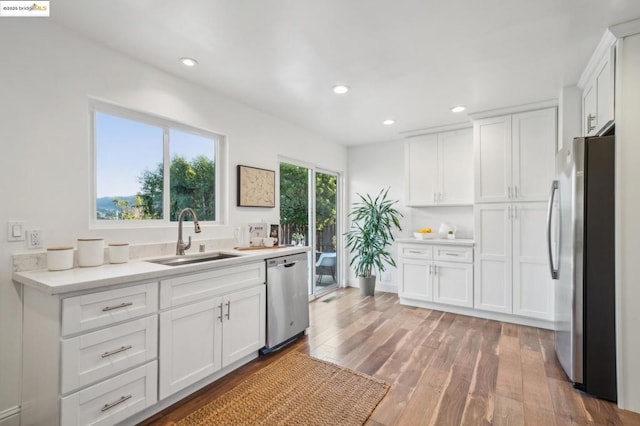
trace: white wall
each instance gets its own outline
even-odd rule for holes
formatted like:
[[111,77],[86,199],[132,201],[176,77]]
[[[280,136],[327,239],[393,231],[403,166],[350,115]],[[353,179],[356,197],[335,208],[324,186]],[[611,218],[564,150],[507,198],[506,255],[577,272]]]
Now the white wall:
[[[0,180],[2,184],[0,216],[0,416],[19,405],[20,373],[20,290],[11,281],[10,254],[26,250],[24,242],[8,243],[5,236],[6,221],[23,219],[28,227],[42,228],[45,245],[74,245],[77,237],[99,235],[108,241],[121,240],[133,243],[175,241],[176,226],[133,230],[90,230],[89,225],[90,208],[89,129],[88,96],[94,96],[132,109],[148,112],[225,135],[228,143],[227,187],[228,225],[264,219],[274,224],[278,219],[278,209],[235,208],[235,166],[240,163],[274,170],[278,169],[278,154],[341,172],[346,170],[347,152],[345,147],[246,106],[83,39],[47,19],[5,19],[0,26],[3,59],[0,68]],[[205,227],[197,239],[232,238],[232,226]]]
[[[398,210],[405,216],[401,222],[403,230],[396,237],[407,238],[412,237],[413,231],[423,227],[431,227],[436,233],[441,222],[447,222],[457,227],[459,238],[473,238],[473,207],[425,207],[421,208],[407,207],[405,203],[404,181],[405,171],[404,148],[404,140],[397,141],[349,147],[348,154],[348,165],[349,181],[347,206],[357,200],[357,193],[364,194],[368,193],[375,195],[383,188],[390,187],[389,197],[398,200]],[[396,268],[390,268],[388,274],[383,274],[383,279],[377,288],[384,291],[397,292],[398,277]],[[347,281],[350,286],[357,286],[355,275],[352,271],[347,271]],[[391,251],[396,261],[397,247],[393,246]]]
[[640,334],[638,330],[640,323],[640,187],[640,96],[640,34],[623,39],[618,65],[618,81],[616,105],[616,277],[617,301],[618,380],[621,393],[619,403],[621,407],[640,413]]

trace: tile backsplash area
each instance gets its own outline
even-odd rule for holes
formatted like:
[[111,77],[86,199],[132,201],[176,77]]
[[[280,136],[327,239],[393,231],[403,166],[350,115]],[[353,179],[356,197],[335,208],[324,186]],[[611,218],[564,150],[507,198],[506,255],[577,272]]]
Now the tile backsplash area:
[[[129,260],[175,255],[176,246],[176,242],[167,242],[165,243],[135,244],[130,244]],[[12,255],[12,272],[21,272],[47,269],[47,256],[46,251],[29,252],[16,254]],[[227,250],[235,246],[235,239],[212,239],[208,240],[192,241],[192,247],[187,254],[193,254],[198,253],[201,245],[204,245],[204,251]],[[105,246],[104,263],[109,263],[109,249]],[[74,251],[74,268],[77,267],[77,248]]]

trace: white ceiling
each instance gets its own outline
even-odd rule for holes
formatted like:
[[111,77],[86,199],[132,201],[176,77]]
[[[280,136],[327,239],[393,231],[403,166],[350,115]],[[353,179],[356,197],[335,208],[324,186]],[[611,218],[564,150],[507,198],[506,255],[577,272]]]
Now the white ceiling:
[[[259,0],[249,1],[195,0],[189,1],[129,0],[90,1],[58,0],[52,3],[52,18],[62,25],[152,65],[342,143],[349,145],[400,139],[402,132],[465,121],[470,113],[556,98],[562,86],[575,84],[606,27],[640,17],[640,0],[315,0]],[[183,55],[198,59],[199,66],[189,70],[177,62]],[[348,95],[334,95],[330,87],[341,82],[352,87]],[[464,103],[469,109],[463,114],[452,114],[448,107]],[[388,128],[380,123],[387,118],[396,118],[397,124]]]

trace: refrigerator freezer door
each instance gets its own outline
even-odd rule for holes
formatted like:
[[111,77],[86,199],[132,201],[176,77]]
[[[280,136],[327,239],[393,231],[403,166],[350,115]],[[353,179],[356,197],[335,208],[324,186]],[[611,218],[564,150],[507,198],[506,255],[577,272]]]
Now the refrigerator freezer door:
[[558,276],[556,284],[555,341],[556,354],[565,372],[573,383],[583,383],[583,373],[582,272],[584,165],[584,139],[575,139],[572,143],[562,149],[557,155],[556,167],[558,178],[559,247],[558,266]]

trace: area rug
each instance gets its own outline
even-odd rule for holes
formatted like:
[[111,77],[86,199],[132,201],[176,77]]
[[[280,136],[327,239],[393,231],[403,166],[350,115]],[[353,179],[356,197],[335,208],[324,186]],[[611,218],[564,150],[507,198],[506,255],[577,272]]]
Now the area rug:
[[354,371],[293,351],[252,375],[232,389],[178,422],[177,426],[232,425],[363,425],[389,389],[389,385],[382,381]]

